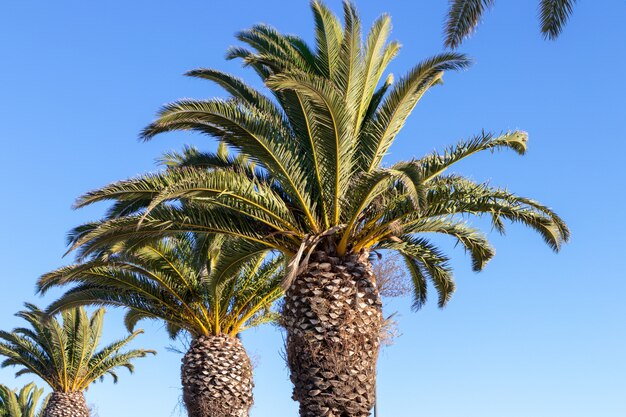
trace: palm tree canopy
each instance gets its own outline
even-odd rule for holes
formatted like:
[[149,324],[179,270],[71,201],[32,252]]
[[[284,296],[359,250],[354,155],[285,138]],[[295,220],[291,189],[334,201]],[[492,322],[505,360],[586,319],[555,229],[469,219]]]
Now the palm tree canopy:
[[184,232],[227,234],[247,242],[250,250],[276,249],[291,259],[284,283],[288,285],[317,244],[338,255],[383,249],[399,251],[411,272],[415,290],[415,308],[426,301],[427,280],[433,281],[442,307],[455,289],[447,257],[425,237],[430,233],[450,234],[470,252],[475,270],[481,270],[495,253],[483,234],[465,222],[468,216],[489,216],[496,230],[503,232],[505,219],[534,228],[555,251],[570,235],[566,225],[553,211],[535,201],[485,183],[478,183],[448,171],[458,162],[479,152],[509,149],[521,155],[526,151],[527,134],[518,131],[495,135],[483,133],[438,153],[385,167],[381,162],[415,106],[430,88],[440,84],[445,71],[468,68],[469,58],[453,51],[424,60],[396,82],[384,70],[400,49],[398,42],[388,41],[391,28],[389,15],[377,19],[363,42],[358,14],[352,3],[344,2],[344,24],[321,3],[315,0],[312,4],[317,39],[313,48],[294,35],[283,35],[267,25],[257,25],[236,35],[247,47],[231,48],[228,57],[241,59],[259,75],[272,96],[266,96],[233,76],[211,69],[192,70],[188,75],[216,82],[230,94],[228,99],[183,100],[167,105],[143,132],[145,140],[164,132],[188,130],[211,136],[238,153],[236,159],[223,154],[186,152],[170,158],[168,170],[119,182],[88,193],[77,201],[77,208],[108,199],[114,203],[105,219],[75,228],[70,235],[71,246],[83,258],[120,240],[143,239]]
[[[283,294],[280,285],[282,260],[279,256],[268,260],[264,253],[245,253],[245,259],[237,252],[245,248],[245,242],[225,242],[220,236],[197,236],[182,234],[130,249],[118,246],[116,250],[83,263],[60,268],[41,277],[38,284],[39,290],[43,293],[53,286],[73,283],[77,285],[49,307],[49,313],[77,305],[106,305],[123,306],[129,308],[125,321],[128,329],[132,331],[138,321],[144,318],[165,320],[171,337],[175,338],[180,330],[187,330],[193,337],[224,334],[234,336],[244,329],[272,320],[275,314],[269,308]],[[233,255],[237,262],[232,263]]]
[[[445,46],[454,49],[460,46],[464,39],[471,35],[475,29],[485,11],[494,5],[495,0],[451,0],[445,26]],[[554,40],[560,35],[572,12],[576,0],[540,0],[539,11],[539,16],[542,36],[547,39]]]
[[131,372],[135,369],[130,361],[156,352],[149,350],[132,350],[121,353],[121,349],[143,331],[138,331],[97,351],[102,331],[104,309],[98,309],[90,318],[82,307],[61,312],[61,321],[49,316],[34,305],[26,303],[25,310],[15,314],[30,323],[30,328],[16,328],[12,332],[0,331],[0,356],[6,357],[0,367],[17,366],[21,368],[15,376],[31,373],[41,377],[54,391],[65,392],[83,391],[92,383],[108,374],[117,382],[116,368],[125,367]]
[[49,395],[43,399],[42,404],[38,407],[39,401],[43,394],[44,390],[37,388],[34,383],[30,383],[22,388],[20,391],[10,389],[4,385],[0,385],[0,417],[42,417],[46,405],[49,398]]

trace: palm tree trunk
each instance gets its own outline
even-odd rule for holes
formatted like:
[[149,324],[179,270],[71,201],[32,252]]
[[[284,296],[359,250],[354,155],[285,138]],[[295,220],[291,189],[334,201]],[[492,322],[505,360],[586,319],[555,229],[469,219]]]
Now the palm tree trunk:
[[82,392],[53,392],[51,395],[43,413],[43,417],[89,417],[90,412]]
[[376,366],[382,322],[382,306],[367,253],[340,258],[321,251],[313,252],[306,270],[296,278],[286,293],[283,315],[284,325],[287,331],[286,347],[288,364],[291,371],[291,379],[294,385],[293,398],[300,403],[300,417],[368,417],[375,401]]
[[253,401],[252,393],[253,383],[251,362],[240,340],[226,335],[204,336],[194,339],[190,348],[182,360],[181,376],[183,389],[183,399],[187,409],[189,417],[248,417]]

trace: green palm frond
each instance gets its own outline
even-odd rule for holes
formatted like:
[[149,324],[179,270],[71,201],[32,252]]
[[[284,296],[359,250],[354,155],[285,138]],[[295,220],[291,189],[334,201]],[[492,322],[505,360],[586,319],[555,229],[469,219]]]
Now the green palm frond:
[[497,136],[487,133],[483,133],[469,140],[460,142],[454,146],[448,148],[441,154],[436,152],[421,159],[416,164],[422,168],[422,179],[426,182],[441,174],[448,168],[466,158],[480,152],[488,150],[511,149],[520,155],[524,155],[526,151],[528,136],[526,132],[514,131]]
[[330,202],[331,224],[337,224],[341,215],[340,199],[348,190],[350,175],[353,171],[355,138],[352,127],[355,115],[345,103],[340,91],[327,82],[323,78],[308,74],[295,74],[291,75],[280,75],[270,78],[268,85],[277,90],[291,90],[301,94],[311,100],[316,111],[310,116],[317,129],[318,149],[320,159],[324,162],[322,170],[322,198]]
[[207,68],[202,68],[189,71],[184,75],[192,77],[208,80],[213,82],[219,85],[235,98],[263,113],[272,114],[276,118],[282,117],[282,110],[278,107],[269,99],[261,93],[245,83],[245,81],[224,72]]
[[317,54],[316,59],[317,68],[322,75],[331,79],[337,77],[339,56],[344,35],[341,24],[333,12],[320,1],[314,1],[311,3],[314,16],[315,27],[316,51]]
[[11,332],[0,332],[0,355],[7,358],[0,366],[17,366],[21,368],[18,372],[19,375],[30,373],[35,374],[48,383],[53,390],[64,392],[82,391],[88,387],[91,383],[120,366],[132,369],[131,360],[155,352],[148,350],[131,350],[123,353],[119,351],[142,331],[136,332],[116,343],[97,351],[102,329],[104,310],[99,308],[90,318],[84,309],[80,308],[63,311],[61,321],[49,316],[32,304],[26,304],[27,309],[16,314],[31,325],[32,329],[18,328]]
[[126,246],[131,248],[155,241],[164,236],[169,236],[183,233],[216,234],[221,234],[236,238],[240,238],[261,245],[288,253],[294,241],[294,233],[274,234],[275,230],[269,228],[261,223],[255,223],[248,217],[225,208],[209,206],[199,203],[189,203],[185,207],[167,206],[159,206],[152,210],[147,216],[141,215],[128,216],[81,225],[70,232],[69,237],[71,245],[71,250],[77,250],[80,259],[84,259],[90,255],[96,254],[101,248],[109,248],[124,241]]
[[116,246],[114,250],[81,263],[58,269],[41,277],[38,283],[38,290],[43,293],[52,287],[73,284],[72,288],[63,296],[49,307],[50,313],[78,305],[111,305],[129,308],[124,322],[130,332],[141,319],[161,319],[170,326],[170,336],[175,337],[180,330],[184,330],[195,336],[225,334],[235,335],[252,323],[260,323],[271,316],[270,306],[283,295],[280,285],[284,260],[280,256],[267,259],[269,246],[253,246],[247,241],[239,239],[224,239],[218,235],[207,239],[207,235],[180,234],[162,239],[150,244],[137,246]]
[[385,70],[390,61],[396,56],[400,48],[400,44],[394,41],[388,43],[388,39],[391,31],[391,18],[387,15],[383,15],[375,21],[370,30],[365,41],[363,55],[366,58],[362,64],[363,70],[363,81],[361,84],[360,95],[357,99],[359,103],[357,114],[358,115],[356,129],[360,129],[362,121],[372,114],[369,110],[377,108],[388,87],[391,85],[392,77],[387,79],[377,92],[376,89],[382,78]]
[[[444,33],[444,42],[445,46],[454,49],[458,48],[463,41],[472,34],[479,22],[486,9],[491,8],[496,0],[450,0],[449,8],[445,24]],[[540,0],[539,5],[539,14],[541,33],[545,39],[554,40],[559,36],[573,11],[576,0]]]
[[167,201],[172,201],[180,199],[191,199],[209,205],[227,208],[247,216],[278,231],[285,230],[296,232],[301,232],[296,219],[290,209],[268,184],[250,178],[244,173],[227,170],[219,170],[209,171],[190,168],[180,168],[187,171],[182,175],[184,178],[163,189],[158,195],[154,196],[144,215],[148,215],[152,209]]
[[456,239],[458,243],[464,247],[471,257],[473,270],[477,272],[482,270],[486,265],[495,255],[495,251],[484,234],[462,221],[449,217],[426,217],[409,224],[404,231],[413,234],[426,234],[435,233],[450,236]]
[[196,147],[190,146],[185,146],[181,152],[175,151],[171,151],[164,154],[158,161],[161,165],[174,170],[183,167],[194,167],[209,170],[227,168],[236,171],[245,173],[251,178],[262,178],[264,172],[255,169],[255,165],[250,162],[248,158],[241,154],[233,156],[229,153],[225,143],[219,143],[217,152],[201,152]]
[[384,156],[416,105],[428,89],[439,82],[445,71],[463,69],[469,67],[470,61],[465,55],[456,53],[445,53],[426,60],[416,66],[404,77],[395,83],[373,116],[364,124],[361,149],[363,153],[364,169],[367,173],[379,166]]
[[433,182],[428,198],[429,202],[428,215],[433,216],[443,216],[453,214],[486,215],[491,216],[494,228],[503,233],[502,219],[521,223],[537,231],[551,248],[558,251],[563,243],[567,242],[570,237],[569,229],[563,220],[551,209],[531,199],[520,197],[504,189],[495,188],[486,183],[476,183],[460,176],[445,176]]
[[541,31],[544,37],[548,39],[553,40],[559,36],[564,26],[567,22],[573,10],[573,7],[577,0],[541,0],[540,5],[540,17]]
[[44,391],[36,387],[35,383],[30,383],[18,391],[12,390],[5,386],[0,384],[0,417],[43,417],[43,412],[49,399],[49,396],[44,397],[40,405],[39,403]]
[[445,27],[445,46],[454,49],[458,47],[464,39],[472,33],[479,22],[485,10],[493,6],[495,0],[451,0]]
[[455,284],[453,278],[452,271],[448,263],[449,259],[438,249],[432,244],[425,239],[406,235],[400,237],[393,241],[382,242],[378,247],[382,249],[391,249],[399,252],[404,258],[408,260],[408,268],[413,280],[415,289],[414,304],[414,308],[417,309],[423,305],[426,299],[425,277],[431,281],[434,285],[439,297],[438,303],[439,307],[443,307],[450,299],[455,289]]
[[306,180],[305,160],[297,141],[292,140],[292,132],[281,125],[282,121],[274,120],[266,113],[261,113],[242,106],[233,100],[184,100],[166,106],[161,112],[158,120],[145,129],[144,137],[148,139],[159,133],[177,130],[192,130],[221,138],[226,143],[248,156],[254,161],[268,170],[271,175],[286,185],[289,193],[294,196],[294,204],[307,215],[307,220],[311,227],[318,228],[319,221],[315,215],[315,209]]

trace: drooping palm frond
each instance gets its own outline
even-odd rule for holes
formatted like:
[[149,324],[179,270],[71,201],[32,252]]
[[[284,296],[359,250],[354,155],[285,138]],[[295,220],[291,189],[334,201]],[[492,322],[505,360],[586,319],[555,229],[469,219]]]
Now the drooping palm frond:
[[450,0],[449,9],[445,27],[445,46],[454,49],[458,47],[466,37],[468,37],[474,30],[485,10],[493,6],[495,0]]
[[576,0],[541,0],[540,5],[540,17],[541,31],[545,39],[555,40],[561,33],[571,14]]
[[30,383],[18,391],[12,390],[5,386],[0,384],[0,417],[43,417],[43,412],[49,399],[49,396],[44,397],[40,405],[39,402],[45,390],[37,388],[34,383]]
[[429,58],[416,66],[393,86],[383,100],[378,109],[364,125],[362,139],[363,143],[360,147],[364,155],[361,159],[365,161],[364,171],[369,172],[378,167],[399,132],[415,107],[427,90],[440,81],[445,71],[466,69],[470,64],[470,60],[465,55],[456,53],[445,53]]
[[61,314],[61,321],[49,316],[32,304],[26,304],[26,310],[15,314],[30,323],[30,328],[16,328],[12,332],[0,331],[0,356],[6,357],[1,366],[17,366],[21,368],[16,375],[30,373],[35,374],[48,383],[53,390],[63,392],[82,391],[95,381],[110,373],[116,381],[115,368],[126,367],[132,372],[132,360],[145,356],[153,351],[140,349],[120,352],[122,348],[143,331],[138,331],[98,351],[98,346],[102,330],[104,310],[99,308],[90,318],[84,309],[78,308],[65,311]]
[[[444,45],[449,48],[454,49],[458,48],[464,40],[471,35],[474,31],[486,9],[492,7],[496,0],[449,0],[449,7],[444,30]],[[576,0],[540,0],[539,7],[539,14],[541,33],[545,39],[554,40],[560,35],[572,12]]]
[[235,239],[222,239],[219,235],[208,238],[204,235],[194,235],[187,233],[170,237],[148,244],[135,247],[127,241],[100,255],[83,263],[60,268],[41,277],[38,283],[39,291],[44,292],[54,286],[75,284],[69,291],[49,307],[49,313],[80,305],[109,305],[127,307],[128,311],[125,322],[130,332],[141,319],[159,319],[168,324],[171,338],[175,338],[180,330],[185,330],[194,337],[225,334],[234,336],[247,327],[258,324],[273,317],[269,307],[283,294],[280,286],[282,257],[267,258],[268,246],[253,247],[249,242]]
[[[317,244],[338,256],[385,248],[401,253],[413,275],[416,308],[425,302],[427,281],[433,282],[443,306],[454,288],[446,257],[426,239],[430,232],[451,236],[469,252],[474,270],[481,270],[495,253],[484,236],[467,222],[470,216],[489,216],[495,229],[503,232],[504,221],[518,222],[536,230],[555,251],[570,237],[565,223],[553,211],[535,201],[487,184],[475,183],[457,174],[448,174],[455,164],[479,152],[509,149],[523,156],[528,135],[518,131],[497,135],[484,133],[439,152],[384,168],[381,163],[412,111],[430,88],[440,84],[443,73],[467,68],[470,60],[463,54],[446,53],[427,59],[394,82],[390,74],[385,77],[386,68],[400,48],[396,42],[388,42],[391,25],[387,15],[378,19],[363,39],[358,13],[352,3],[345,1],[343,25],[321,2],[314,1],[315,45],[309,48],[300,38],[282,34],[268,26],[258,25],[237,35],[247,48],[230,49],[229,58],[238,58],[258,73],[271,95],[264,98],[241,80],[212,70],[201,70],[191,74],[218,83],[231,95],[228,99],[184,100],[168,105],[144,131],[146,140],[166,131],[189,130],[216,138],[221,147],[217,154],[203,154],[188,150],[167,156],[167,169],[162,173],[119,182],[87,194],[78,203],[82,205],[109,199],[115,208],[101,221],[81,226],[72,231],[69,242],[83,260],[123,241],[129,247],[137,247],[163,237],[183,233],[226,235],[257,250],[281,251],[289,265],[286,277],[293,276]],[[236,152],[232,157],[224,154],[225,145]],[[483,1],[482,8],[492,3]]]

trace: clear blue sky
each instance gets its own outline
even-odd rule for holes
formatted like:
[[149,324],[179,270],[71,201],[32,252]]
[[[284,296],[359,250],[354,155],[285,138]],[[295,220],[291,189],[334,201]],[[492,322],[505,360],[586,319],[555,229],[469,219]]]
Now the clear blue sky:
[[[624,224],[626,85],[626,3],[622,0],[580,1],[562,37],[556,42],[543,42],[538,32],[535,1],[500,1],[474,36],[460,48],[475,58],[476,64],[467,72],[445,75],[445,85],[428,93],[396,142],[387,161],[418,156],[484,130],[524,129],[530,133],[529,152],[524,158],[508,153],[480,156],[460,167],[462,172],[538,199],[556,209],[570,224],[574,240],[558,255],[551,253],[538,236],[513,225],[505,238],[491,234],[499,254],[482,274],[471,273],[468,259],[448,241],[443,244],[453,253],[459,290],[445,310],[438,310],[433,301],[417,314],[409,311],[410,300],[395,300],[387,306],[388,312],[398,311],[401,337],[381,354],[379,365],[380,416],[487,417],[622,417],[626,415],[626,329]],[[253,73],[223,59],[226,48],[234,43],[233,33],[261,21],[312,40],[312,22],[307,1],[83,1],[2,2],[0,9],[0,126],[2,194],[0,208],[0,328],[8,330],[21,323],[11,315],[28,299],[43,306],[59,293],[41,300],[33,294],[36,277],[69,261],[63,258],[66,231],[79,223],[99,217],[105,206],[72,212],[69,205],[81,193],[113,181],[155,169],[153,162],[162,152],[190,143],[206,149],[216,146],[211,139],[188,135],[166,135],[148,144],[137,143],[136,136],[163,103],[182,97],[209,97],[223,93],[210,84],[180,76],[186,70],[207,65],[257,81]],[[93,386],[86,396],[103,417],[178,416],[180,355],[164,350],[169,343],[160,325],[145,323],[146,334],[134,345],[159,349],[159,356],[139,361],[135,376],[123,375],[118,386],[109,381]],[[441,26],[447,1],[357,1],[363,18],[368,24],[383,11],[393,15],[394,37],[405,45],[391,69],[398,76],[420,60],[442,50]],[[296,416],[286,367],[280,355],[283,338],[277,330],[267,327],[244,334],[245,345],[257,360],[254,417]],[[121,313],[113,311],[106,322],[106,340],[122,336]],[[14,379],[12,370],[0,370],[0,382],[13,386],[27,384],[29,377]],[[328,1],[339,12],[340,0]]]

